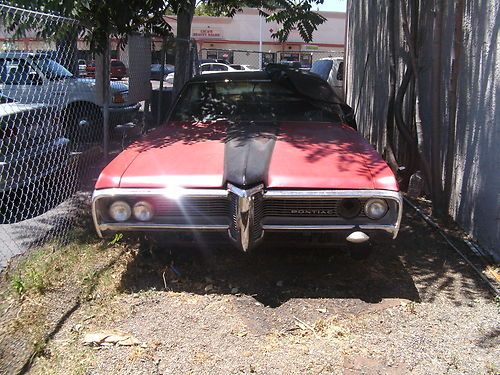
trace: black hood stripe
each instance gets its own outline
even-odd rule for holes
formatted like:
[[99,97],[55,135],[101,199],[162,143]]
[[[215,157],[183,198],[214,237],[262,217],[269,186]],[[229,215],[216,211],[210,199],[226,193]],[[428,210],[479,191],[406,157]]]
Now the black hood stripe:
[[228,125],[227,134],[225,141],[224,162],[224,180],[236,186],[251,186],[260,183],[267,184],[269,167],[278,132],[278,126],[273,123],[236,123]]

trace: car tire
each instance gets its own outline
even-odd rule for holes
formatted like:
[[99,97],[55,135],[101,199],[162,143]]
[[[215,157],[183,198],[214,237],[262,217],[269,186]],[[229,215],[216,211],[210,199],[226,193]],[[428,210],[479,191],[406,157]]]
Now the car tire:
[[103,122],[101,109],[97,105],[84,103],[77,103],[70,106],[65,112],[65,119],[68,137],[72,142],[74,144],[86,144],[96,142],[102,138],[103,128],[102,124]]
[[351,258],[357,261],[360,261],[368,259],[371,255],[373,251],[373,244],[369,243],[364,243],[360,244],[351,244],[350,249],[350,254]]

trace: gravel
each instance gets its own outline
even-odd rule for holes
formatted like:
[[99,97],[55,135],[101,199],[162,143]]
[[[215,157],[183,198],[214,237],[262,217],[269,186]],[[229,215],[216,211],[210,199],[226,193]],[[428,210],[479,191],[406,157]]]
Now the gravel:
[[[412,212],[406,212],[400,237],[394,242],[377,248],[371,259],[359,262],[353,261],[343,249],[302,248],[295,245],[286,247],[269,244],[249,256],[244,256],[229,248],[205,248],[201,251],[156,246],[137,255],[111,275],[116,285],[115,292],[88,302],[73,314],[49,343],[45,356],[37,359],[31,371],[35,374],[251,374],[500,374],[499,307],[478,278],[462,260]],[[107,330],[116,330],[132,335],[143,344],[135,347],[110,346],[94,348],[83,346],[82,339],[85,334]],[[79,323],[80,330],[72,330]]]

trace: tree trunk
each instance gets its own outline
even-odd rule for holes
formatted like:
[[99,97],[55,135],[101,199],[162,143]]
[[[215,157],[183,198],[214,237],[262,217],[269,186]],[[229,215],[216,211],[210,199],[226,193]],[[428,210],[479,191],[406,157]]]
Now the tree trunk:
[[420,168],[422,169],[424,176],[426,185],[430,187],[432,178],[429,163],[425,156],[425,152],[426,148],[425,141],[420,113],[420,105],[419,98],[420,94],[419,79],[419,68],[417,48],[418,44],[418,39],[417,34],[419,29],[418,25],[419,21],[419,14],[420,8],[418,0],[413,0],[407,4],[411,4],[413,20],[412,23],[412,28],[414,35],[412,36],[410,32],[409,25],[408,14],[405,3],[401,6],[403,20],[402,24],[405,38],[409,48],[410,61],[414,77],[414,83],[415,101],[414,105],[415,111],[415,130],[417,141],[417,148]]
[[68,69],[75,77],[78,73],[77,52],[77,45],[78,35],[76,30],[72,30],[65,33],[64,37],[56,41],[57,61],[62,65]]
[[449,212],[452,190],[452,182],[454,175],[454,170],[455,166],[454,159],[455,153],[456,127],[457,93],[459,70],[459,62],[462,53],[463,39],[463,24],[464,0],[457,0],[455,11],[455,22],[454,37],[453,52],[454,56],[452,61],[450,87],[449,92],[449,113],[448,136],[446,153],[445,176],[445,180],[444,191],[446,199],[446,211]]
[[445,7],[445,0],[437,0],[434,15],[434,29],[433,56],[432,71],[431,75],[432,79],[432,90],[431,94],[432,98],[431,129],[432,138],[431,141],[431,166],[432,180],[431,189],[432,201],[434,213],[438,216],[444,216],[446,208],[445,198],[443,193],[442,174],[443,163],[441,141],[442,143],[442,103],[443,99],[442,92],[442,50],[443,22]]
[[[394,103],[396,88],[396,59],[395,36],[396,31],[395,28],[395,0],[388,0],[388,20],[389,52],[390,56],[389,65],[389,75],[390,79],[389,92],[389,98],[386,123],[387,141],[387,151],[390,155],[390,159],[396,159],[394,153],[396,152],[394,138]],[[398,166],[392,163],[391,167],[395,172]]]
[[180,8],[177,15],[177,33],[176,44],[175,67],[173,93],[172,98],[175,99],[183,86],[189,78],[190,70],[190,38],[192,21],[195,9],[195,2],[191,0],[181,7]]

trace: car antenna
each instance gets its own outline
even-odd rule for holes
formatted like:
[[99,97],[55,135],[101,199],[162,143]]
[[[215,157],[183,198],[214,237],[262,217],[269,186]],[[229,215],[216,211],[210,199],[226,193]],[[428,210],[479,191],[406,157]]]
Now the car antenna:
[[361,95],[362,89],[363,88],[366,74],[367,66],[369,60],[370,54],[367,54],[367,55],[364,67],[363,75],[361,83],[359,90],[359,94],[357,100],[357,101],[354,113],[354,117],[356,116],[358,107],[359,107],[359,103]]

